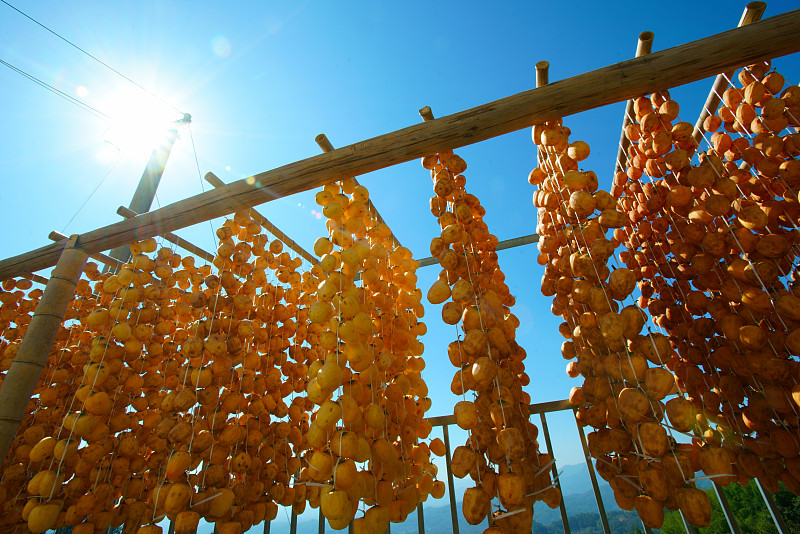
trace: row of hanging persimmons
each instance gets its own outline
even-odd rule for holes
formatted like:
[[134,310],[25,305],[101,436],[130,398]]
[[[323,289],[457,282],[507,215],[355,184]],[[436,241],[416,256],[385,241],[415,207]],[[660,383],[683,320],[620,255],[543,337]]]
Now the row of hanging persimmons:
[[709,525],[711,506],[707,494],[696,486],[704,478],[720,485],[757,481],[774,493],[781,484],[800,495],[800,297],[795,260],[800,239],[800,161],[800,87],[790,84],[766,62],[744,67],[721,95],[721,108],[705,120],[698,144],[692,124],[679,120],[679,105],[664,91],[637,98],[625,134],[630,143],[624,168],[615,175],[609,192],[599,189],[596,173],[579,168],[590,151],[585,141],[570,141],[570,131],[560,119],[533,127],[533,141],[538,146],[539,164],[528,178],[537,188],[532,200],[538,209],[539,264],[545,266],[541,292],[553,298],[552,312],[565,320],[560,327],[568,375],[584,379],[570,394],[581,425],[594,427],[587,439],[599,473],[610,483],[620,508],[637,511],[647,527],[660,528],[665,508],[680,511],[693,525]]
[[[269,240],[246,212],[239,212],[215,231],[220,243],[213,264],[200,266],[151,239],[131,245],[132,258],[116,274],[102,273],[89,262],[5,466],[0,484],[0,529],[35,533],[67,525],[84,534],[124,525],[123,532],[153,534],[165,517],[173,521],[176,533],[196,531],[200,518],[213,522],[221,534],[239,534],[259,522],[275,518],[280,504],[301,513],[307,505],[320,508],[332,528],[344,529],[352,522],[355,532],[383,533],[390,521],[400,522],[430,495],[440,499],[445,490],[431,456],[445,454],[441,439],[428,440],[432,425],[423,417],[431,405],[422,376],[422,292],[416,288],[416,264],[407,248],[393,245],[389,229],[368,210],[368,191],[351,179],[327,186],[315,196],[327,221],[330,236],[318,239],[313,248],[321,261],[302,273],[300,260],[283,251],[281,241]],[[8,370],[42,291],[23,280],[4,282],[0,320],[4,328],[0,371]]]
[[[430,456],[446,452],[440,438],[425,442],[432,427],[423,417],[430,405],[422,372],[423,307],[409,250],[393,244],[390,230],[369,211],[367,190],[352,179],[326,186],[316,195],[330,234],[314,243],[320,262],[304,273],[296,271],[303,264],[261,233],[261,227],[242,211],[215,232],[220,241],[213,265],[199,266],[151,240],[131,245],[132,259],[116,274],[102,274],[90,262],[42,379],[1,484],[3,526],[35,532],[68,525],[83,534],[123,525],[126,532],[157,533],[159,521],[168,516],[178,533],[195,531],[200,518],[215,522],[219,532],[234,534],[276,516],[278,503],[301,513],[307,503],[320,509],[332,528],[382,533],[390,522],[402,522],[429,494],[439,499],[445,491]],[[509,310],[514,303],[497,262],[496,238],[489,233],[478,198],[465,192],[465,161],[450,152],[422,159],[435,184],[431,208],[442,232],[430,244],[443,269],[427,300],[442,303],[442,319],[464,333],[446,349],[457,370],[451,390],[465,399],[455,406],[456,424],[470,432],[466,444],[455,449],[451,466],[456,477],[471,476],[476,484],[464,493],[463,515],[475,525],[490,515],[494,530],[530,529],[535,499],[557,507],[561,496],[550,480],[551,456],[538,453],[537,428],[529,420],[525,351],[514,340],[519,321]],[[10,365],[41,291],[21,281],[7,285],[0,317],[8,320],[1,368]],[[492,515],[490,502],[497,498],[501,504]]]

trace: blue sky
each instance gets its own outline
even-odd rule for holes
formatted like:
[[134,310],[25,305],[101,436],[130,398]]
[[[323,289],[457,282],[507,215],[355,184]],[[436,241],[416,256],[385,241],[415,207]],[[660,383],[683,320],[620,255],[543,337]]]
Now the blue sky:
[[[168,204],[210,188],[199,176],[210,171],[229,182],[319,153],[313,138],[323,131],[339,147],[419,122],[418,109],[428,104],[439,117],[531,88],[535,84],[534,64],[548,59],[551,82],[632,57],[640,31],[655,32],[654,52],[731,28],[738,24],[745,2],[701,1],[681,8],[658,3],[608,2],[438,2],[292,2],[84,1],[64,2],[15,0],[12,4],[194,118],[190,131],[182,132],[168,164],[155,206]],[[109,123],[47,91],[0,64],[0,154],[2,219],[7,229],[0,244],[1,259],[47,244],[50,230],[76,234],[118,221],[116,207],[128,204],[148,155],[148,149],[118,150],[109,143]],[[108,115],[116,116],[137,99],[156,109],[165,105],[8,7],[0,3],[0,58]],[[490,230],[502,240],[535,232],[536,215],[526,177],[537,161],[528,129],[456,151],[468,162],[467,189],[482,200]],[[500,261],[518,305],[514,310],[522,322],[517,338],[528,352],[529,391],[536,403],[564,398],[578,381],[567,378],[559,351],[558,322],[538,287],[544,270],[536,264],[535,245],[501,252]],[[401,242],[418,257],[426,257],[437,226],[427,207],[432,183],[417,161],[358,177]],[[565,119],[575,139],[587,140],[593,152],[583,167],[597,172],[602,186],[610,186],[624,105],[620,103]],[[440,323],[438,306],[427,307],[426,373],[435,415],[450,413],[456,398],[447,390],[453,372],[444,350],[457,332]],[[314,215],[313,191],[263,205],[258,210],[308,250],[326,228]],[[583,460],[569,417],[551,423],[559,461],[569,465]],[[712,82],[708,80],[672,91],[681,106],[681,120],[694,122]],[[206,223],[177,233],[208,249],[213,249],[210,226]],[[798,55],[774,62],[788,80],[797,82]],[[775,1],[768,4],[766,17],[797,8],[796,1]],[[438,272],[434,266],[420,270],[419,285],[425,293]]]

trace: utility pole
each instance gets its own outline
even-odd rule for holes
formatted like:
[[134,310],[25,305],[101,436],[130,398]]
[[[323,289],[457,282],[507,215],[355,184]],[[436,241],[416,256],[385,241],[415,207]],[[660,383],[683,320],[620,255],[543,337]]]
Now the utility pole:
[[[146,167],[139,182],[128,209],[138,214],[148,212],[150,209],[170,154],[178,135],[178,126],[191,123],[191,115],[185,112],[182,118],[172,123],[165,136],[151,154]],[[122,245],[110,251],[109,255],[125,264],[131,257],[129,245]],[[105,270],[110,270],[107,266]]]

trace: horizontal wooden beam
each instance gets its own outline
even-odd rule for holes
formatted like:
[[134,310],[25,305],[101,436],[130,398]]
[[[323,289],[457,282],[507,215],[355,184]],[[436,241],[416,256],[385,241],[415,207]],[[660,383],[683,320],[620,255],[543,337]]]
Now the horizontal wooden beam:
[[[628,60],[527,91],[431,121],[418,124],[274,169],[183,200],[139,216],[82,234],[79,241],[90,254],[195,224],[352,176],[357,176],[444,150],[454,149],[529,127],[535,124],[622,101],[641,95],[693,82],[746,65],[800,51],[800,9],[645,56]],[[54,266],[64,245],[56,243],[4,260],[0,262],[0,280]]]
[[[165,240],[199,257],[208,262],[213,262],[215,256],[207,251],[182,238],[171,232],[166,232],[161,235]],[[116,210],[119,215],[128,219],[138,215],[136,212],[123,206],[121,206]]]
[[21,277],[40,284],[46,285],[49,279],[37,274],[33,273],[25,273],[20,275]]
[[[278,228],[259,212],[252,208],[249,212],[249,216],[277,238],[285,243],[290,249],[294,251],[313,265],[319,263],[319,259],[312,255],[287,235]],[[216,188],[226,187],[226,185],[222,180],[212,173],[206,173],[205,180]]]
[[499,242],[495,248],[495,250],[502,250],[528,244],[536,243],[540,240],[538,234],[529,234],[531,235],[523,236],[506,240]]
[[[495,248],[495,250],[501,250],[515,247],[538,242],[539,238],[538,234],[530,234],[530,235],[514,238],[502,241],[499,242]],[[432,257],[428,257],[417,260],[420,268],[422,267],[438,263],[438,258]]]

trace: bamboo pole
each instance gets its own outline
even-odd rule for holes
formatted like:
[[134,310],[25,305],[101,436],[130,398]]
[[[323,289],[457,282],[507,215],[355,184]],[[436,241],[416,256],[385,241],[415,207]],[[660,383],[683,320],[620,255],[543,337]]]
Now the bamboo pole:
[[419,113],[425,122],[431,121],[435,120],[431,109],[429,106],[425,106],[419,110]]
[[[536,73],[536,87],[538,88],[548,84],[549,82],[549,62],[543,60],[536,63],[535,67]],[[536,149],[537,161],[537,165],[541,166],[544,161],[543,152],[543,148],[537,144]]]
[[[402,245],[393,232],[388,224],[383,218],[375,206],[371,198],[368,198],[368,207],[371,212],[374,213],[379,223],[386,225],[390,232],[390,237],[396,247],[401,247]],[[320,148],[325,152],[330,152],[335,149],[325,134],[323,133],[316,136],[315,140]],[[353,178],[357,185],[359,180]]]
[[547,85],[549,82],[549,62],[544,60],[536,63],[535,67],[536,71],[536,87],[538,88]]
[[[539,236],[535,234],[528,235],[501,241],[495,246],[495,251],[516,247],[528,244],[539,242]],[[428,257],[417,260],[419,267],[429,266],[438,263],[438,258],[432,257]]]
[[[164,232],[161,236],[167,241],[203,259],[208,262],[213,262],[215,256],[201,248],[171,232]],[[137,213],[130,209],[121,206],[116,210],[119,215],[128,219],[137,216]]]
[[[800,9],[645,56],[632,59],[559,81],[444,117],[408,127],[268,171],[186,199],[147,213],[80,235],[81,246],[91,254],[168,231],[172,231],[345,178],[364,174],[444,150],[454,149],[525,128],[535,124],[622,101],[644,94],[686,84],[742,66],[800,51]],[[11,278],[22,272],[33,272],[55,265],[61,248],[56,243],[0,261],[0,280]]]
[[[317,264],[319,260],[307,251],[287,235],[278,228],[259,212],[252,208],[249,213],[250,217],[257,222],[264,228],[286,244],[290,249],[294,251],[313,265]],[[217,189],[227,185],[213,173],[206,173],[205,180]]]
[[40,284],[47,285],[48,279],[42,276],[35,273],[24,273],[19,276]]
[[[703,125],[707,117],[715,113],[719,106],[721,100],[720,95],[728,85],[728,79],[732,78],[734,72],[732,71],[723,74],[717,75],[703,108],[696,122],[693,134],[694,141],[699,145],[705,131]],[[747,25],[760,20],[764,13],[766,8],[766,3],[762,1],[754,1],[747,4],[738,25],[740,27]]]
[[[98,261],[118,271],[124,263],[101,252],[96,252],[98,253],[90,254],[90,258]],[[66,243],[68,236],[56,231],[51,231],[47,238],[57,243],[53,246],[56,246],[62,243]]]
[[[627,101],[625,113],[623,119],[622,129],[620,137],[618,153],[615,168],[615,174],[626,168],[626,155],[630,142],[625,133],[626,128],[631,122],[630,118],[633,114],[633,99]],[[636,53],[637,58],[651,53],[654,34],[648,30],[639,34]]]
[[4,462],[30,401],[64,317],[68,305],[74,296],[74,291],[89,256],[79,248],[77,235],[73,235],[68,240],[47,284],[43,295],[37,306],[26,333],[0,387],[0,466]]

